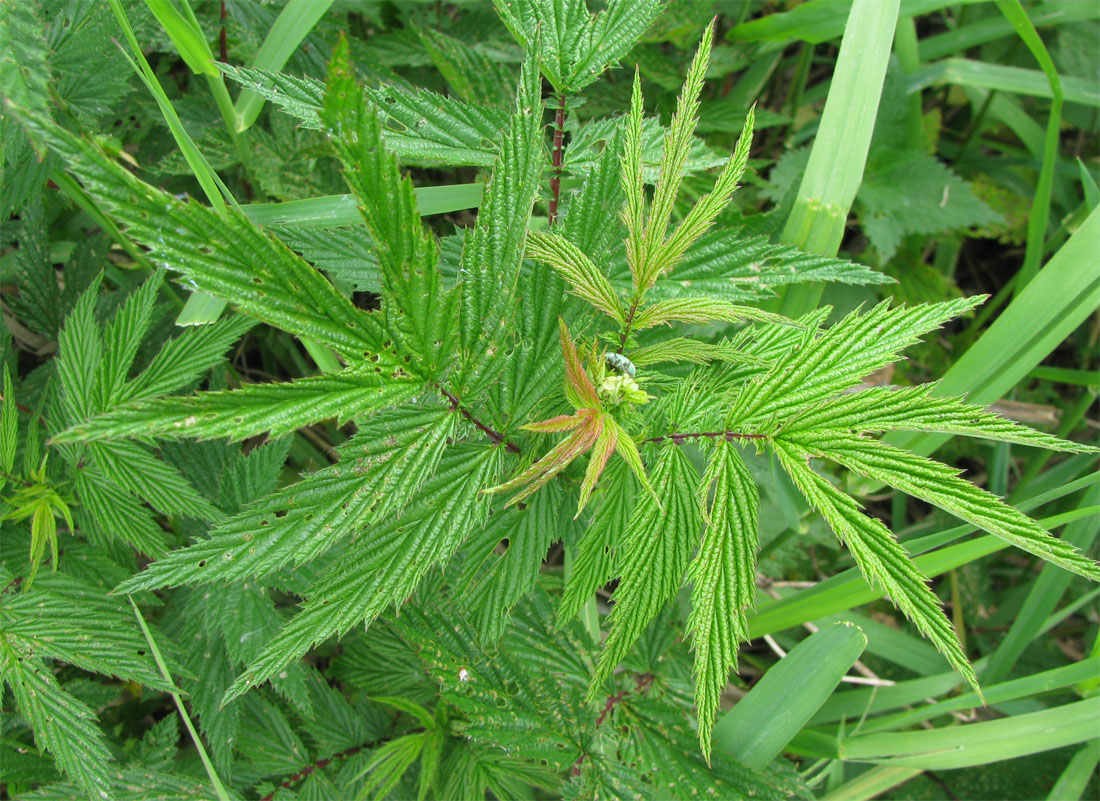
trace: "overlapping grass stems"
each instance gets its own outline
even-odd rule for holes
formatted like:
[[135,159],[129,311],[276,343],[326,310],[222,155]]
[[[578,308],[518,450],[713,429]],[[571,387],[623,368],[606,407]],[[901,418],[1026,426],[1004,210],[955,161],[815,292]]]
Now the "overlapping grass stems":
[[[96,7],[49,0],[0,6],[6,209],[19,247],[4,257],[6,332],[0,438],[0,672],[7,688],[2,749],[9,794],[132,798],[162,795],[234,797],[781,797],[870,798],[930,770],[967,798],[951,772],[1069,747],[1049,797],[1082,798],[1097,764],[1096,596],[1097,458],[1080,434],[1098,386],[1095,370],[1041,366],[1100,305],[1096,163],[1066,158],[1065,126],[1095,145],[1098,92],[1071,69],[1075,29],[1100,25],[1090,4],[936,4],[918,19],[898,0],[815,1],[782,13],[748,4],[712,9],[614,0],[592,15],[581,0],[346,9],[328,2],[202,6],[158,0]],[[967,226],[1023,237],[1022,265],[989,301],[953,296]],[[1076,397],[1053,437],[982,409],[1014,391],[1051,401],[1070,386]],[[932,335],[958,345],[950,360],[927,345],[896,389],[860,383]],[[758,567],[809,577],[796,555],[812,537],[828,577],[758,588]],[[989,493],[926,455],[985,460]],[[860,259],[898,278],[837,257],[852,222],[867,238]],[[754,184],[777,201],[769,216],[752,217],[754,194],[728,205],[739,184]],[[101,136],[124,106],[138,103],[143,127]],[[759,679],[729,710],[723,698],[736,669]],[[892,487],[892,531],[862,508]],[[1013,546],[1038,557],[1039,570],[985,558]],[[1053,628],[1090,657],[1070,660],[1047,650]],[[465,231],[423,217],[477,208]],[[231,363],[223,355],[258,320],[290,336],[254,331]],[[283,381],[252,381],[255,360],[266,368],[282,359]],[[168,145],[180,154],[159,177],[147,167]],[[951,619],[927,580],[945,575]],[[1013,196],[1031,203],[1026,222],[1012,228]],[[755,648],[737,661],[740,646],[766,636],[776,659]],[[156,324],[176,317],[185,327],[165,341]],[[766,183],[748,167],[777,159]],[[601,617],[597,597],[612,585],[610,614]],[[935,302],[876,302],[894,292]],[[164,68],[178,58],[198,83]],[[830,527],[847,551],[822,544]],[[154,36],[175,52],[150,53]]]

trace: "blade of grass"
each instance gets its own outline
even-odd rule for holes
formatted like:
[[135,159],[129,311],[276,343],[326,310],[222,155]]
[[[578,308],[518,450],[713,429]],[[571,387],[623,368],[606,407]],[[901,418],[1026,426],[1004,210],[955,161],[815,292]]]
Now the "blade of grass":
[[[202,76],[207,83],[241,163],[247,173],[251,173],[251,152],[238,130],[237,114],[224,81],[216,67],[213,53],[204,36],[201,26],[188,0],[179,0],[182,13],[168,0],[146,0],[146,4],[157,19],[192,71]],[[259,185],[255,180],[250,180],[253,186]]]
[[[1043,623],[1052,613],[1072,581],[1073,575],[1053,565],[1047,564],[1033,581],[1024,603],[1008,631],[990,658],[989,665],[981,675],[982,684],[993,684],[1004,680],[1026,648],[1040,634]],[[1100,533],[1098,526],[1100,520],[1096,517],[1083,518],[1068,525],[1062,535],[1063,539],[1087,551]],[[1086,492],[1082,505],[1100,505],[1100,485],[1095,485]]]
[[[1100,305],[1100,250],[1095,246],[1100,239],[1100,212],[1100,208],[1092,211],[1081,226],[1048,262],[1035,278],[1012,302],[992,325],[949,369],[935,390],[944,396],[965,395],[970,403],[992,404],[1020,381]],[[949,439],[951,435],[903,433],[889,435],[884,439],[894,445],[928,456]],[[860,486],[860,493],[867,491],[869,486]]]
[[[220,213],[224,210],[227,200],[236,207],[236,201],[209,164],[182,124],[175,110],[145,57],[120,0],[110,0],[111,7],[136,60],[131,59],[123,53],[153,96],[176,143],[213,209]],[[207,324],[216,321],[227,304],[224,300],[200,293],[192,293],[176,321],[181,325]],[[190,57],[194,57],[193,49],[195,45],[191,37],[187,37],[184,45]],[[178,23],[173,16],[173,24],[187,24],[181,19]],[[167,6],[175,16],[179,16],[173,7]]]
[[1052,99],[1044,142],[1043,160],[1028,220],[1027,238],[1024,262],[1017,278],[1014,290],[1018,295],[1034,277],[1039,268],[1050,215],[1054,170],[1057,161],[1064,97],[1061,78],[1047,50],[1019,1],[1015,0],[997,0],[997,6],[1016,31],[1038,63],[1049,85]]
[[[856,570],[852,569],[770,605],[762,604],[757,612],[749,617],[750,640],[877,600],[883,596],[883,591],[870,586]],[[1009,543],[991,534],[956,545],[943,548],[917,557],[913,560],[925,575],[933,577],[1008,547]],[[1091,507],[1040,520],[1039,524],[1048,529],[1097,513],[1096,507]],[[951,531],[959,531],[959,536],[974,529],[969,526],[962,526]]]
[[[942,84],[968,86],[1051,99],[1054,95],[1048,79],[1041,71],[960,58],[949,58],[928,64],[909,76],[907,88],[910,92]],[[1100,89],[1093,82],[1070,76],[1059,76],[1064,96],[1064,101],[1094,108],[1100,107]]]
[[[1068,687],[1083,679],[1095,675],[1099,666],[1093,661],[1086,660],[991,686],[983,682],[983,692],[986,703],[990,707]],[[886,730],[905,729],[918,723],[948,714],[954,711],[971,709],[983,706],[982,701],[975,693],[970,692],[960,696],[925,705],[867,721],[860,729],[860,735]]]
[[868,770],[837,788],[820,797],[820,801],[870,801],[889,790],[899,786],[924,771],[918,768],[879,765]]
[[976,766],[1042,752],[1093,739],[1096,735],[1096,722],[1100,717],[1100,696],[1040,711],[991,721],[908,732],[881,733],[845,739],[840,744],[840,757],[847,760],[867,761],[937,770]]
[[1081,798],[1090,780],[1100,761],[1100,739],[1094,739],[1085,744],[1073,757],[1062,773],[1047,797],[1048,801],[1071,801]]
[[753,768],[763,769],[779,754],[829,696],[846,673],[861,655],[867,643],[866,637],[857,626],[841,623],[824,628],[808,637],[765,673],[763,678],[713,728],[713,746]]
[[[316,24],[332,5],[333,0],[289,0],[274,22],[263,43],[249,66],[271,70],[280,70]],[[237,98],[235,113],[238,131],[243,132],[254,123],[263,107],[265,101],[262,96],[245,88]]]
[[[729,31],[726,38],[731,41],[755,41],[772,42],[785,47],[792,38],[812,43],[821,43],[837,37],[846,31],[846,23],[852,3],[839,0],[824,2],[803,3],[788,12],[771,14],[736,26]],[[900,5],[900,16],[905,17],[925,15],[951,7],[980,3],[987,0],[905,0]]]
[[[176,692],[170,692],[171,696],[199,754],[202,763],[219,801],[230,801],[230,797],[220,779],[200,737],[193,724],[182,702],[180,695]],[[138,622],[148,644],[155,661],[162,676],[168,684],[175,686],[154,638],[142,614],[131,596],[128,597]]]
[[[862,179],[875,122],[898,16],[899,0],[855,0],[846,23],[833,77],[815,141],[791,212],[780,240],[809,252],[835,257],[843,237],[847,217]],[[798,317],[817,306],[823,286],[819,283],[787,286],[776,304],[779,312],[789,317]]]
[[[923,39],[920,44],[921,57],[926,61],[937,61],[955,53],[961,53],[971,48],[1014,34],[1014,29],[1005,17],[989,16],[973,22],[968,22],[948,31]],[[1035,28],[1056,26],[1097,19],[1098,6],[1088,3],[1070,2],[1033,7],[1027,10],[1028,17]]]

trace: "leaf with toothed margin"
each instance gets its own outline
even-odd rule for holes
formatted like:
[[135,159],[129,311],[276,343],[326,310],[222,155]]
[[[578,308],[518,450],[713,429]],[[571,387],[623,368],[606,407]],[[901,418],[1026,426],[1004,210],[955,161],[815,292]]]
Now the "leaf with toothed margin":
[[307,592],[307,599],[299,613],[291,619],[226,693],[225,703],[278,674],[287,663],[334,634],[341,634],[357,624],[370,625],[387,607],[404,602],[431,568],[451,557],[472,529],[483,521],[487,505],[480,489],[494,479],[501,469],[502,448],[462,445],[453,447],[440,461],[436,474],[419,488],[417,505],[406,507],[405,512],[394,520],[368,529],[360,538],[349,545],[347,555],[337,569],[321,577]]
[[300,564],[316,557],[372,519],[380,519],[410,502],[427,475],[431,473],[453,431],[455,416],[448,408],[430,407],[423,409],[396,410],[365,421],[358,434],[338,449],[342,460],[266,498],[213,529],[211,537],[174,551],[116,588],[117,592],[133,593],[139,590],[217,580],[225,581],[267,575],[290,563]]

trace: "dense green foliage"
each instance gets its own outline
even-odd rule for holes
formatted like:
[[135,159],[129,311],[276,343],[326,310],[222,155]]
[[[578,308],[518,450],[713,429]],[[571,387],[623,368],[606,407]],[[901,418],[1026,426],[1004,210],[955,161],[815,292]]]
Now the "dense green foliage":
[[[919,25],[894,3],[816,1],[776,14],[768,3],[518,0],[448,4],[287,2],[177,3],[5,2],[0,7],[4,257],[3,407],[0,413],[0,671],[8,793],[26,798],[812,798],[834,789],[868,798],[924,770],[961,769],[1082,743],[1055,788],[1080,795],[1096,762],[1096,615],[1096,453],[1082,425],[1100,383],[1076,331],[1100,301],[1096,162],[1061,154],[1060,121],[1096,150],[1098,96],[1085,79],[1097,66],[1068,26],[1054,27],[1056,64],[1032,26],[1071,22],[1096,33],[1100,14],[1058,4],[941,5]],[[986,408],[1016,386],[1019,397],[1068,411],[1052,434]],[[1026,243],[1006,278],[969,269],[998,239]],[[1024,648],[1059,623],[1075,626],[1062,658]],[[880,54],[851,74],[848,53],[877,24]],[[878,114],[839,118],[835,104],[870,98]],[[920,91],[946,79],[973,95],[954,97]],[[873,689],[837,690],[852,669]],[[762,676],[731,710],[731,689]],[[862,236],[841,240],[850,211]]]

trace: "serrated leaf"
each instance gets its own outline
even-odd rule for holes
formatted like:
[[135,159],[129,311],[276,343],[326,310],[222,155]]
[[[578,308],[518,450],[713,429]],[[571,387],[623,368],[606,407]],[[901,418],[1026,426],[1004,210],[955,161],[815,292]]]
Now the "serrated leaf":
[[247,385],[237,390],[198,393],[192,396],[147,400],[120,407],[73,427],[53,438],[57,443],[120,438],[137,435],[170,439],[183,437],[202,439],[224,437],[237,441],[266,432],[272,437],[278,437],[325,419],[335,418],[342,422],[353,417],[372,414],[407,401],[422,391],[422,383],[406,378],[392,378],[379,375],[374,368],[357,365],[337,373],[306,377],[295,381]]
[[580,248],[564,237],[546,233],[531,233],[527,241],[527,256],[547,263],[570,284],[573,294],[609,316],[620,325],[625,322],[621,301],[611,284]]
[[234,315],[217,321],[208,325],[187,327],[177,336],[165,343],[142,372],[123,387],[117,398],[118,403],[143,400],[168,393],[188,384],[225,358],[226,350],[256,324],[256,320],[240,315]]
[[[877,253],[880,264],[885,264],[893,257],[903,237],[912,234],[929,234],[1000,222],[1003,218],[974,196],[969,184],[936,158],[919,150],[898,150],[882,148],[874,150],[856,199],[861,209],[860,220],[866,233]],[[906,199],[901,205],[895,201],[900,192]]]
[[[382,85],[375,88],[367,87],[363,90],[378,107],[386,145],[391,151],[402,158],[454,166],[492,166],[499,150],[500,133],[508,122],[508,112],[461,101],[424,89],[406,89],[396,86]],[[298,78],[285,73],[219,64],[223,73],[299,120],[304,127],[320,130],[324,90],[324,83],[311,78]]]
[[512,626],[492,658],[476,645],[476,634],[464,616],[411,608],[397,621],[397,628],[414,649],[432,677],[439,683],[444,698],[467,717],[464,734],[475,741],[506,749],[513,757],[540,762],[560,771],[569,768],[586,749],[594,731],[593,717],[583,701],[585,665],[581,657],[586,647],[572,632],[553,632],[549,626],[553,617],[544,593],[536,589],[531,601],[518,607]]
[[[469,603],[470,616],[482,643],[492,644],[501,638],[511,609],[530,592],[538,577],[542,563],[551,544],[561,537],[565,522],[559,515],[562,505],[561,493],[548,490],[535,495],[524,509],[512,509],[494,514],[482,531],[475,534],[465,549],[466,557],[462,576],[457,583],[462,592],[463,599]],[[505,552],[497,555],[496,550],[506,542]]]
[[629,730],[631,742],[638,761],[632,772],[647,777],[660,791],[661,797],[676,801],[692,801],[700,797],[776,799],[813,798],[794,771],[784,770],[781,759],[766,770],[755,770],[723,753],[716,751],[708,762],[692,748],[693,733],[683,709],[660,701],[652,697],[632,696],[623,704],[619,722]]
[[836,431],[816,432],[805,431],[782,439],[796,444],[811,454],[823,456],[867,477],[882,481],[908,494],[932,504],[1041,558],[1094,581],[1100,581],[1100,567],[1071,544],[1053,536],[1017,509],[1004,503],[992,494],[959,477],[957,469],[879,441],[864,439],[854,434]]
[[378,117],[373,107],[367,107],[348,63],[347,39],[341,39],[331,63],[322,116],[343,165],[343,175],[356,197],[374,244],[382,275],[383,311],[386,329],[402,338],[405,351],[416,355],[419,360],[408,368],[429,382],[435,379],[445,365],[444,358],[450,354],[455,330],[455,294],[444,292],[438,266],[438,247],[433,235],[424,230],[410,179],[401,175],[396,158],[384,148]]
[[324,576],[311,588],[302,609],[265,648],[262,654],[226,693],[225,703],[275,676],[289,661],[299,657],[314,645],[363,621],[368,627],[389,605],[403,602],[432,567],[451,557],[485,510],[478,491],[500,472],[500,452],[498,448],[456,447],[440,461],[438,472],[420,489],[420,503],[395,520],[375,527],[367,540],[356,542],[337,572]]
[[582,537],[563,592],[557,615],[557,627],[563,627],[576,617],[583,605],[602,587],[614,579],[616,568],[616,554],[627,532],[635,497],[634,482],[625,464],[621,463],[609,467],[609,475],[604,482],[603,498]]
[[568,0],[561,2],[549,0],[494,0],[497,11],[504,23],[528,52],[539,51],[543,71],[558,92],[574,93],[591,83],[609,66],[627,54],[655,17],[662,4],[657,0],[611,0],[602,11],[591,15],[584,0]]
[[130,442],[107,443],[89,443],[88,452],[105,477],[148,502],[156,509],[166,514],[179,514],[202,520],[219,520],[222,516],[219,510],[199,494],[174,466],[153,456],[137,444]]
[[395,367],[403,364],[385,344],[387,340],[377,319],[356,309],[328,280],[272,236],[257,229],[241,212],[227,208],[221,214],[196,202],[184,202],[143,182],[109,158],[97,147],[40,116],[24,111],[19,119],[32,133],[58,152],[83,183],[86,190],[127,229],[128,236],[150,248],[150,258],[179,272],[199,291],[229,300],[251,316],[292,333],[328,345],[356,362],[376,354],[386,364]]
[[633,319],[633,329],[642,330],[658,325],[679,322],[699,324],[717,321],[732,322],[751,320],[776,324],[798,325],[781,316],[752,307],[733,304],[725,301],[708,297],[697,296],[658,301],[641,309]]
[[81,504],[73,510],[81,522],[81,528],[101,535],[105,538],[119,539],[140,553],[155,557],[163,556],[168,549],[164,530],[156,521],[152,512],[135,497],[108,479],[93,465],[87,465],[75,473],[74,485]]
[[767,362],[759,357],[742,349],[727,341],[716,343],[710,343],[679,337],[643,347],[631,352],[630,358],[637,368],[664,362],[686,362],[694,364],[707,364],[713,361],[736,363],[745,363],[763,367],[767,367]]
[[901,350],[919,341],[919,337],[980,303],[985,298],[978,296],[910,308],[902,306],[892,308],[885,302],[864,313],[857,310],[817,336],[813,329],[806,329],[799,346],[790,350],[765,374],[746,385],[735,400],[727,418],[727,427],[732,430],[751,430],[759,426],[774,426],[780,418],[827,399],[858,383],[865,376],[897,359]]
[[[64,311],[58,279],[58,275],[49,251],[50,239],[40,197],[35,196],[21,209],[18,238],[19,246],[14,252],[14,277],[19,291],[11,295],[10,305],[19,320],[34,330],[52,339],[56,339]],[[4,164],[4,182],[9,180],[10,165]],[[28,153],[27,158],[34,161],[33,155]]]
[[420,411],[396,411],[365,422],[358,435],[336,450],[344,457],[340,463],[316,472],[254,505],[214,529],[210,538],[177,550],[118,587],[115,591],[131,593],[144,589],[203,581],[240,579],[268,575],[291,561],[299,564],[311,560],[363,525],[373,515],[381,516],[405,506],[436,463],[454,426],[454,415],[442,408]]
[[89,671],[133,681],[164,691],[174,689],[161,676],[147,653],[147,644],[141,632],[135,627],[132,615],[119,599],[107,596],[98,588],[58,572],[37,578],[32,588],[22,593],[6,595],[0,605],[0,638],[17,651],[60,660]]
[[95,384],[97,392],[96,409],[101,410],[117,404],[123,392],[129,370],[136,356],[142,341],[148,332],[156,299],[164,273],[159,271],[144,282],[140,288],[129,296],[103,331],[103,358],[99,365]]
[[713,487],[713,499],[709,509],[709,519],[697,554],[689,569],[689,579],[693,584],[692,607],[687,626],[692,635],[695,653],[693,673],[699,725],[699,740],[704,755],[710,760],[712,728],[722,693],[728,682],[730,671],[736,667],[738,643],[749,638],[746,612],[755,602],[759,496],[755,482],[733,444],[719,440],[710,454],[701,486],[705,494]]
[[658,281],[646,296],[655,299],[675,297],[681,294],[706,295],[734,302],[772,296],[775,287],[804,282],[823,281],[851,284],[883,284],[893,282],[890,277],[853,262],[807,253],[788,245],[773,244],[765,237],[749,237],[736,230],[717,229],[704,234],[689,248],[676,266],[675,277],[668,281]]
[[415,27],[416,32],[436,67],[453,92],[466,101],[491,106],[505,106],[512,100],[511,87],[515,81],[515,73],[509,66],[491,58],[466,44],[434,28]]
[[506,340],[515,311],[514,298],[523,254],[528,218],[537,193],[544,163],[542,139],[542,111],[537,63],[528,59],[521,71],[515,114],[503,137],[501,155],[495,164],[473,232],[466,236],[460,268],[462,299],[460,324],[463,359],[459,383],[467,391],[483,388],[498,374],[507,350]]
[[891,600],[935,646],[976,691],[980,693],[976,677],[938,598],[928,587],[927,579],[916,566],[909,555],[882,522],[863,513],[856,501],[839,490],[812,470],[809,465],[810,452],[795,444],[776,442],[773,447],[785,470],[813,508],[820,512],[834,532],[848,548],[869,583],[881,587]]
[[684,576],[692,550],[703,527],[700,505],[695,495],[699,479],[693,466],[677,445],[666,444],[662,448],[651,471],[654,493],[642,496],[635,508],[629,525],[618,586],[613,597],[615,603],[609,618],[610,632],[588,690],[589,699],[594,698],[614,669],[627,655],[645,628],[677,591]]
[[660,275],[672,269],[680,260],[689,247],[711,226],[718,215],[728,204],[739,183],[747,165],[755,118],[753,107],[749,112],[733,153],[715,184],[713,190],[699,199],[668,238],[655,244],[648,256],[650,270],[656,275]]
[[[636,142],[636,154],[632,155],[631,170],[639,184],[654,185],[659,178],[665,142],[666,130],[657,117],[645,117],[640,104],[636,123],[633,110],[626,118],[600,118],[585,121],[577,126],[563,157],[563,167],[575,176],[590,176],[604,159],[606,149],[613,144],[616,136],[621,136],[620,142],[625,146],[625,134],[628,129],[637,127],[630,135]],[[692,136],[687,157],[683,165],[684,175],[697,175],[729,163],[729,156],[713,149],[701,138]],[[619,204],[604,210],[619,209]],[[626,155],[615,150],[614,156]],[[616,159],[615,169],[620,169]],[[639,163],[640,171],[634,173]]]
[[689,68],[664,144],[660,171],[645,229],[644,264],[638,268],[638,286],[646,288],[652,285],[665,265],[660,258],[674,202],[678,193],[691,143],[692,135],[697,119],[701,93],[709,58],[714,29],[714,20],[704,32],[701,42]]
[[[620,177],[620,159],[623,147],[623,124],[616,120],[616,125],[602,142],[603,148],[588,170],[581,188],[573,194],[564,198],[567,203],[560,227],[561,234],[600,266],[606,264],[608,253],[620,238],[621,229],[618,212],[623,207],[624,199]],[[566,159],[572,151],[570,147],[566,153]]]
[[105,736],[96,724],[95,714],[88,706],[64,690],[40,658],[21,656],[0,636],[0,650],[5,666],[4,681],[11,687],[19,712],[30,724],[39,747],[50,752],[56,760],[58,767],[75,782],[86,796],[107,800],[113,797],[108,763],[112,760]]
[[95,322],[94,313],[100,280],[97,278],[81,297],[71,313],[66,317],[63,328],[59,333],[57,371],[61,384],[63,406],[69,420],[85,420],[92,416],[97,409],[96,388],[96,374],[103,355],[103,345],[99,329]]
[[3,368],[3,404],[0,408],[0,489],[5,485],[14,466],[18,445],[19,410],[15,398],[14,383],[6,362]]
[[922,385],[902,388],[888,386],[871,388],[838,396],[807,409],[783,424],[784,435],[805,431],[819,432],[825,430],[876,432],[899,430],[942,432],[1045,448],[1067,452],[1087,452],[1095,450],[1094,446],[1069,441],[1016,423],[995,413],[967,403],[960,398],[934,396],[938,381]]

